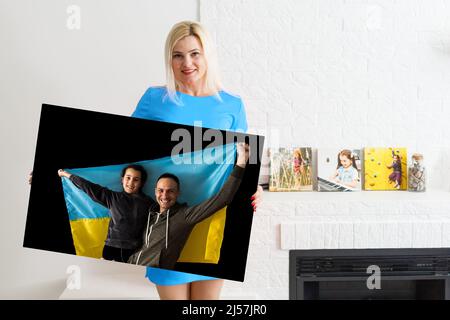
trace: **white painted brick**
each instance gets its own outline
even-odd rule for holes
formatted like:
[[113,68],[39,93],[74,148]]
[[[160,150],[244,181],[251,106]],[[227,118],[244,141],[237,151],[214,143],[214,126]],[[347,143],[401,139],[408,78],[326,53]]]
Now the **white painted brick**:
[[246,268],[250,270],[252,270],[263,273],[269,273],[270,271],[269,265],[271,261],[268,258],[264,257],[257,257],[259,258],[252,257],[247,260],[247,263]]
[[375,215],[377,211],[377,208],[375,203],[374,202],[366,201],[365,202],[359,201],[355,201],[350,204],[351,212],[353,212],[358,215],[362,216],[366,216]]
[[[360,101],[368,99],[370,94],[369,80],[369,76],[363,73],[360,73],[350,76],[347,73],[343,78],[343,90],[341,95],[344,100],[349,101],[355,100]],[[367,103],[359,106],[359,108],[345,109],[347,112],[352,112],[357,114],[361,112],[364,116],[364,108],[367,108]]]
[[281,231],[280,229],[281,249],[283,250],[287,250],[296,248],[296,225],[294,224],[287,224],[285,223],[280,225]]
[[[293,131],[291,127],[285,126],[275,126],[271,124],[271,118],[269,115],[268,119],[268,123],[270,130],[268,137],[271,141],[272,144],[278,148],[281,147],[286,147],[288,148],[298,144],[298,140],[294,139],[293,136]],[[273,135],[275,136],[270,136]]]
[[416,30],[427,31],[437,31],[441,30],[446,26],[448,26],[448,15],[445,14],[448,13],[448,9],[446,1],[434,0],[430,2],[418,1],[416,4],[417,9],[420,14],[421,19],[418,19],[416,26]]
[[291,128],[294,123],[293,113],[291,108],[289,108],[289,109],[282,112],[279,112],[271,113],[268,122],[271,126],[279,126],[277,127],[284,126],[289,127]]
[[[400,127],[393,131],[393,140],[397,141],[399,146],[400,145],[411,145],[415,144],[416,140],[414,138],[411,134],[411,129],[406,127]],[[415,114],[414,114],[409,117],[405,116],[405,119],[406,123],[416,123],[416,119],[412,120],[407,120],[407,118],[415,118]]]
[[272,259],[276,258],[281,259],[285,259],[287,264],[289,260],[289,251],[287,250],[280,250],[280,246],[278,244],[277,247],[272,250],[271,250],[270,254],[270,258]]
[[[232,93],[240,93],[241,91],[243,80],[242,82],[242,77],[243,77],[242,73],[239,69],[237,70],[233,70],[230,68],[226,71],[221,73],[223,81],[227,83],[227,87],[226,90]],[[245,99],[244,105],[247,106],[249,102],[248,99]]]
[[350,211],[349,207],[346,203],[333,201],[322,202],[316,201],[310,201],[306,202],[298,202],[296,206],[296,212],[295,210],[297,216],[306,216],[310,215],[331,216],[338,214],[343,215],[348,215]]
[[258,290],[259,295],[260,293],[261,299],[272,300],[288,300],[289,298],[289,292],[288,288],[273,288],[267,289],[268,288],[264,289]]
[[316,45],[308,44],[293,44],[291,47],[292,52],[291,52],[293,63],[290,67],[290,70],[301,71],[309,71],[313,72],[317,71],[318,65],[318,49]]
[[[246,18],[242,22],[242,28],[245,30],[258,30],[267,32],[272,31],[283,33],[283,30],[289,30],[291,27],[291,23],[292,17],[288,16],[275,16],[272,14],[273,10],[278,6],[274,5],[272,6],[264,3],[255,1],[251,3],[245,4],[242,5],[242,9],[246,14]],[[263,20],[262,17],[267,17]],[[270,16],[270,19],[266,18]]]
[[418,222],[413,224],[413,232],[412,247],[428,247],[428,239],[430,235],[430,227],[428,223]]
[[269,202],[265,201],[267,202],[263,202],[257,209],[257,214],[260,216],[270,216],[272,214],[271,209],[270,211],[267,207],[267,203]]
[[355,248],[368,248],[369,246],[369,223],[354,223],[354,244]]
[[366,140],[366,146],[375,145],[390,145],[392,142],[393,131],[393,127],[392,127],[388,125],[379,126],[376,122],[371,122],[367,127],[365,132]]
[[270,216],[286,216],[286,217],[295,215],[295,204],[291,202],[282,201],[278,202],[265,202],[264,199],[261,205],[261,209],[263,209],[268,212]]
[[[266,144],[287,147],[302,145],[319,148],[342,144],[360,146],[405,145],[410,155],[413,149],[425,155],[429,187],[450,192],[450,125],[450,93],[449,34],[448,3],[442,0],[279,0],[200,0],[200,19],[210,30],[217,45],[221,70],[226,88],[243,96],[250,128],[266,130]],[[326,196],[320,198],[302,193],[284,202],[282,193],[261,204],[256,217],[250,245],[247,274],[253,274],[244,284],[226,285],[226,289],[241,294],[252,293],[263,299],[288,299],[287,279],[275,269],[287,269],[289,249],[334,248],[421,247],[450,246],[450,200],[429,198],[429,192],[415,196],[392,198],[388,193],[382,201],[368,193],[363,199]]]
[[366,31],[367,27],[367,6],[363,4],[352,4],[344,6],[343,27],[343,31],[347,32],[351,31],[362,32]]
[[324,226],[324,248],[329,249],[335,249],[339,248],[339,225],[336,223],[325,223]]
[[297,224],[296,225],[296,243],[295,248],[298,249],[310,249],[310,231],[311,229],[308,223],[299,223]]
[[270,217],[266,216],[260,216],[256,214],[255,214],[253,218],[252,225],[252,230],[257,231],[267,232],[271,227],[270,222]]
[[341,141],[345,141],[350,145],[361,146],[366,144],[366,139],[364,136],[366,133],[367,124],[359,124],[357,123],[350,127],[343,127],[342,130],[342,136]]
[[429,228],[430,232],[428,236],[427,247],[441,247],[442,245],[442,235],[443,223],[439,222],[430,222],[429,224]]
[[450,222],[444,222],[442,226],[442,233],[441,238],[442,236],[442,242],[441,242],[443,247],[450,247]]
[[235,281],[225,281],[224,284],[222,293],[225,295],[225,293],[234,293],[241,292],[243,287],[244,287],[245,282]]
[[398,247],[398,224],[395,222],[388,222],[382,224],[383,230],[383,240],[382,247],[387,248],[394,248]]
[[443,78],[441,76],[441,80],[437,80],[443,82],[433,83],[429,83],[431,82],[425,83],[426,82],[419,83],[418,88],[418,93],[419,99],[436,99],[441,97],[448,98],[448,90],[450,89],[450,85],[447,83],[445,83]]
[[[317,67],[316,72],[343,72],[345,69],[345,62],[346,58],[344,56],[346,47],[344,38],[346,37],[336,28],[342,27],[338,24],[342,24],[340,20],[330,20],[337,24],[329,29],[328,27],[324,33],[319,32],[318,41],[314,45],[315,54],[317,57]],[[325,24],[331,22],[327,18]],[[353,68],[350,72],[354,71]],[[326,26],[322,26],[323,29]]]
[[287,259],[273,258],[275,259],[271,259],[268,263],[269,272],[273,274],[274,273],[279,273],[283,275],[288,275],[289,267],[288,259]]
[[398,224],[398,247],[401,248],[408,248],[412,247],[413,231],[413,224],[410,222],[401,222],[399,223]]
[[[280,86],[280,91],[282,98],[284,94],[288,94],[294,100],[298,100],[301,96],[301,101],[310,101],[310,100],[318,97],[319,89],[319,84],[318,80],[319,76],[313,72],[299,71],[294,70],[291,74],[291,78],[289,80],[291,84],[284,89],[284,86]],[[275,78],[274,77],[274,81],[281,79],[285,79],[286,75],[285,73],[277,73],[276,75],[279,79]]]
[[269,257],[269,249],[267,246],[263,245],[257,245],[253,243],[249,246],[248,255],[248,259],[252,259],[257,258],[261,259],[262,258]]
[[[264,100],[269,98],[267,92],[264,88],[264,86],[259,85],[253,81],[249,81],[247,77],[249,76],[243,72],[242,87],[241,91],[246,93],[246,97],[249,99],[253,99],[257,100],[260,99]],[[266,108],[265,112],[269,111]]]
[[268,230],[269,229],[263,230],[259,230],[253,226],[252,225],[251,240],[250,238],[251,243],[257,246],[267,246],[271,245],[275,243],[275,239],[273,233]]
[[269,284],[269,277],[272,276],[265,272],[259,272],[254,271],[250,272],[246,272],[245,275],[244,282],[246,287],[249,287],[255,289],[263,288],[267,288]]
[[336,71],[324,71],[317,74],[317,80],[318,90],[319,96],[330,98],[337,98],[341,97],[344,89],[344,76],[342,72]]
[[383,2],[382,5],[378,4],[370,3],[366,8],[366,27],[370,33],[377,32],[383,32],[389,34],[393,30],[395,23],[395,18],[392,13],[392,3],[388,2]]
[[304,98],[316,97],[318,93],[316,76],[311,73],[296,71],[289,72],[281,71],[272,71],[271,73],[272,87],[267,89],[271,94],[271,98],[284,99],[290,97],[291,99],[295,99],[301,96]]
[[282,273],[280,273],[276,271],[272,273],[272,277],[269,278],[269,288],[278,288],[283,289],[288,291],[289,285],[289,276],[288,272]]
[[339,226],[339,248],[352,248],[354,247],[353,242],[354,244],[353,233],[353,223],[341,223]]
[[324,17],[342,18],[345,14],[345,9],[343,1],[324,0],[322,1],[318,1],[318,9],[319,17]]
[[310,243],[311,249],[323,249],[325,244],[324,229],[324,224],[322,223],[311,223],[310,225],[311,229],[310,234],[311,235],[310,239]]
[[374,222],[370,224],[369,223],[368,234],[368,248],[378,248],[382,247],[383,235],[383,229],[381,224]]
[[265,99],[266,104],[266,108],[269,109],[274,113],[282,113],[286,115],[291,114],[289,113],[294,112],[292,105],[292,101],[290,99],[282,98],[274,98],[272,97],[266,100]]

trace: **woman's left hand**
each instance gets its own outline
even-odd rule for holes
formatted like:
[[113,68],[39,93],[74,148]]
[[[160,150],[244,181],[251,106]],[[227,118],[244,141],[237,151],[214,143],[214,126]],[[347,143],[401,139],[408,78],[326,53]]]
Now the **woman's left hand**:
[[262,199],[263,189],[262,187],[258,185],[257,190],[253,196],[251,197],[253,209],[255,213],[257,208],[261,203]]

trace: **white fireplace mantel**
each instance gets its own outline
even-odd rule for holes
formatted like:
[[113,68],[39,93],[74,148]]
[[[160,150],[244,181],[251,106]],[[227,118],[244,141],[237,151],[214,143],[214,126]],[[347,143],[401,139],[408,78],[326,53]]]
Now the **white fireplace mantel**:
[[258,215],[276,217],[280,225],[280,248],[285,250],[294,249],[325,249],[348,248],[403,248],[426,247],[450,247],[450,192],[439,190],[429,190],[422,193],[403,191],[369,191],[338,193],[340,192],[264,192],[262,205]]

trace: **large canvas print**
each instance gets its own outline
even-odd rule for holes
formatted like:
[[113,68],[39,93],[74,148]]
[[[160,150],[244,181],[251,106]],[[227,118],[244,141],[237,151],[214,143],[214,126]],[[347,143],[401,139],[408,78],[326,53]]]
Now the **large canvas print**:
[[181,125],[48,105],[43,105],[41,114],[24,242],[25,247],[134,264],[138,266],[149,266],[234,280],[243,281],[253,214],[250,198],[256,189],[264,139],[260,136]]
[[357,191],[361,190],[361,149],[343,148],[324,148],[319,150],[318,151],[318,191],[335,191],[344,192]]
[[273,148],[269,150],[270,155],[270,170],[269,191],[313,191],[312,176],[312,149],[309,147],[298,147],[296,148]]
[[370,147],[364,149],[365,177],[365,190],[407,190],[407,148],[401,148],[390,147],[384,148],[376,148]]

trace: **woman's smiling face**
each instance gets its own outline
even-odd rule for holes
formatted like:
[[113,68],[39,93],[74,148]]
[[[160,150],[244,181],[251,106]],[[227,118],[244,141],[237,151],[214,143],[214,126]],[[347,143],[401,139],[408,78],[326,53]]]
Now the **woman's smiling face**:
[[186,36],[178,41],[173,48],[172,57],[172,67],[176,81],[187,87],[198,86],[203,80],[205,76],[207,68],[207,65],[202,46],[197,37],[193,36]]

